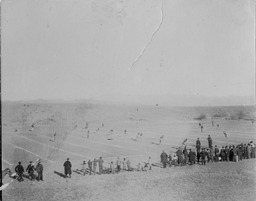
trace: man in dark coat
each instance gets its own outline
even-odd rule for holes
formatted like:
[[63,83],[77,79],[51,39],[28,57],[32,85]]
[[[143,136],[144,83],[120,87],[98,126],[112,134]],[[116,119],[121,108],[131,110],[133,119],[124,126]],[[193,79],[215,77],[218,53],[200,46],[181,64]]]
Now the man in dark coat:
[[184,164],[184,156],[181,148],[179,148],[176,153],[176,154],[178,158],[178,164],[179,166],[183,166]]
[[32,161],[29,162],[31,163],[27,166],[26,171],[27,171],[29,175],[29,179],[32,181],[34,178],[34,166],[32,165]]
[[214,154],[214,161],[217,162],[219,161],[219,150],[217,146],[218,145],[215,145]]
[[185,145],[183,152],[185,160],[184,158],[184,164],[187,165],[188,161],[188,152],[186,148],[186,147]]
[[200,154],[201,156],[202,161],[202,165],[205,165],[206,163],[206,161],[207,153],[204,148],[203,148]]
[[15,172],[17,173],[18,177],[18,181],[21,181],[19,182],[24,181],[23,176],[24,169],[22,165],[21,166],[21,162],[18,162],[18,164],[15,168]]
[[41,164],[41,160],[39,160],[37,166],[36,165],[36,170],[38,174],[38,178],[37,178],[39,182],[40,180],[43,181],[43,165]]
[[90,176],[92,173],[92,161],[90,159],[88,162],[89,172],[90,170]]
[[225,150],[224,145],[221,149],[220,153],[221,159],[221,161],[225,161]]
[[166,168],[166,165],[168,161],[168,155],[163,151],[160,156],[161,160],[162,165],[163,163],[163,168]]
[[196,142],[196,146],[197,152],[200,152],[201,144],[200,139],[199,141],[199,137]]
[[196,157],[197,155],[197,162],[199,165],[199,163],[201,156],[200,152],[198,150]]
[[208,141],[208,145],[211,150],[212,148],[212,139],[209,134],[207,139]]
[[104,162],[101,156],[98,162],[99,162],[99,172],[100,176],[103,170],[103,164]]
[[195,152],[190,149],[188,150],[190,150],[188,154],[189,161],[190,165],[191,165],[195,164],[195,160],[196,156]]
[[228,163],[229,161],[229,159],[230,151],[227,145],[225,148],[225,159]]
[[63,164],[64,168],[64,173],[66,178],[68,174],[70,179],[71,177],[71,169],[72,165],[70,161],[69,162],[69,158],[67,158],[67,161]]

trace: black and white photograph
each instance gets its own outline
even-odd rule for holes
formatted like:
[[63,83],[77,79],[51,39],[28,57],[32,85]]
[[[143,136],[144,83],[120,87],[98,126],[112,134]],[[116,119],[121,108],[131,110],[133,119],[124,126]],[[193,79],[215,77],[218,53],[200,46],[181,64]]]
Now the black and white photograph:
[[256,201],[256,149],[255,64],[255,0],[0,0],[1,32],[0,66],[1,70],[1,165],[2,171],[0,192],[2,201],[184,201]]

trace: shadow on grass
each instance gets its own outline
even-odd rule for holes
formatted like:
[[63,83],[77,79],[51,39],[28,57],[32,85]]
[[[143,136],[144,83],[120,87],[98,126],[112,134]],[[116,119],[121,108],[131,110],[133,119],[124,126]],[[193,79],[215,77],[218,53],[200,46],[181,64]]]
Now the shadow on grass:
[[54,173],[61,177],[66,178],[66,176],[62,173],[55,171],[54,172]]

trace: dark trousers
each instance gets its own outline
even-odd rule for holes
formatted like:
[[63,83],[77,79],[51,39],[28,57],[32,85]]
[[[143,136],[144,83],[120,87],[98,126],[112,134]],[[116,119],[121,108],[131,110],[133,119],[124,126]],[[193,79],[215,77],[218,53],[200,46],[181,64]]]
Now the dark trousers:
[[219,160],[219,155],[217,153],[215,156],[215,162],[218,162]]
[[166,167],[167,162],[163,162],[163,168],[167,168]]
[[117,171],[120,172],[121,168],[121,166],[119,165],[117,165]]
[[18,177],[17,180],[20,181],[24,181],[23,177],[23,173],[17,173]]
[[43,182],[43,171],[39,171],[41,172],[38,172],[38,179],[37,177],[38,181],[42,180]]
[[103,169],[103,166],[100,165],[99,168],[99,174],[101,174]]

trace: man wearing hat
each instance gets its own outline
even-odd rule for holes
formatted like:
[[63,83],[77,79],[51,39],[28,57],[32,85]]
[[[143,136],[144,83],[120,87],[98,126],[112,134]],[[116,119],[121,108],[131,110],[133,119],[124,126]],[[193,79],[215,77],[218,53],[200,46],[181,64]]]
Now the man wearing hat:
[[27,171],[29,175],[29,179],[32,181],[34,178],[34,167],[32,163],[32,161],[29,162],[31,163],[27,166],[26,171]]
[[18,181],[21,181],[19,182],[24,181],[23,176],[24,169],[22,165],[21,166],[21,162],[18,162],[18,164],[15,168],[15,172],[17,173],[18,177]]
[[64,163],[63,167],[64,165],[64,173],[66,178],[67,176],[68,174],[70,179],[71,177],[71,169],[72,165],[70,161],[69,162],[69,158],[66,159],[68,160]]
[[168,161],[168,155],[163,151],[160,156],[162,164],[163,164],[163,168],[166,168],[166,165]]
[[39,182],[40,180],[43,181],[43,165],[41,164],[41,160],[38,160],[38,163],[36,167],[36,170],[38,174],[38,178],[37,178]]

